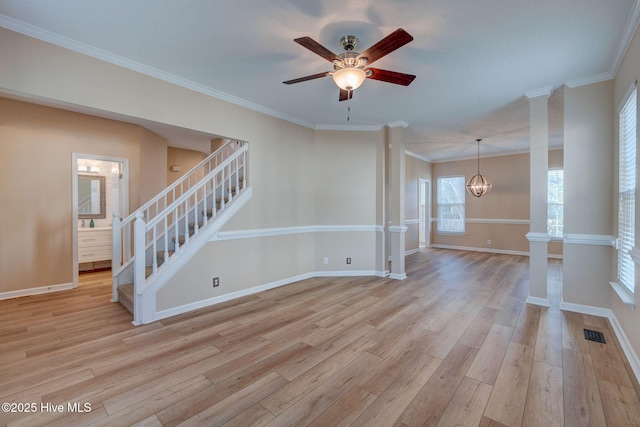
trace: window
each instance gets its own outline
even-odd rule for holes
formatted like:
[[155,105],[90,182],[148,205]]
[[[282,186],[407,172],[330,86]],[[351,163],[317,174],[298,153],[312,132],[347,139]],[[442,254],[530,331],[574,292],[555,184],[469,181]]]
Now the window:
[[563,234],[563,194],[564,176],[563,169],[548,170],[548,205],[547,226],[548,234],[553,238],[562,238]]
[[634,262],[628,252],[635,246],[635,196],[636,174],[636,106],[637,91],[635,87],[619,112],[619,177],[618,212],[618,282],[632,292],[634,291]]
[[437,222],[437,231],[443,233],[464,233],[465,229],[465,180],[464,176],[456,176],[452,177],[438,177],[437,182],[437,209],[438,213]]

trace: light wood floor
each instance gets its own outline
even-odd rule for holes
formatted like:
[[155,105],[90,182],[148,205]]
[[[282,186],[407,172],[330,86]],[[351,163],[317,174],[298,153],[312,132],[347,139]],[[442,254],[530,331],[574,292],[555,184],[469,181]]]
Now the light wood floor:
[[[80,289],[0,302],[0,402],[34,403],[36,413],[0,413],[0,424],[32,426],[40,425],[163,426],[423,426],[640,426],[640,389],[606,319],[559,311],[557,290],[551,296],[554,305],[549,309],[525,304],[528,261],[525,257],[442,250],[429,250],[407,257],[408,279],[403,282],[377,278],[322,278],[307,280],[145,326],[132,327],[130,314],[119,305],[110,303],[109,273],[82,274]],[[583,327],[604,332],[607,345],[584,340]],[[556,262],[550,268],[550,280],[558,286],[561,265]],[[69,404],[82,409],[87,402],[91,412],[69,413]]]

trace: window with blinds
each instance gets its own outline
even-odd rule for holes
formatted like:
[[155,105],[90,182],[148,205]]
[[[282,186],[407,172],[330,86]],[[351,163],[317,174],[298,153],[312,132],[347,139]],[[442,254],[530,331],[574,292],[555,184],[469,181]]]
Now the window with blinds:
[[563,198],[564,178],[563,169],[548,170],[548,203],[547,230],[549,235],[554,238],[562,238],[563,234]]
[[619,157],[618,238],[618,282],[634,293],[634,262],[629,253],[635,243],[635,199],[636,177],[636,124],[637,90],[635,86],[619,113]]

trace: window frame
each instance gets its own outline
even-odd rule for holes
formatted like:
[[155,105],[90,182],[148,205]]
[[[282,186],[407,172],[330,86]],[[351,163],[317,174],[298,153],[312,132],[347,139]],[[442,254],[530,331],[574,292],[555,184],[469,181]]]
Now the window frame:
[[[436,232],[437,234],[450,235],[458,235],[463,236],[466,232],[466,179],[464,175],[450,175],[448,176],[438,176],[436,180],[436,206],[437,211]],[[460,188],[462,195],[462,201],[453,203],[449,202],[442,202],[441,199],[442,192],[441,190],[442,186],[441,181],[447,179],[455,179],[461,180]],[[461,228],[443,228],[442,212],[442,208],[453,206],[460,206],[459,213],[460,211],[462,217],[460,220],[461,224]]]
[[617,283],[622,286],[624,291],[635,294],[635,262],[629,252],[635,247],[635,200],[637,173],[636,167],[637,145],[637,88],[634,84],[623,99],[619,108],[618,128],[619,132],[618,137],[618,230],[617,243],[618,257],[616,273],[617,277]]

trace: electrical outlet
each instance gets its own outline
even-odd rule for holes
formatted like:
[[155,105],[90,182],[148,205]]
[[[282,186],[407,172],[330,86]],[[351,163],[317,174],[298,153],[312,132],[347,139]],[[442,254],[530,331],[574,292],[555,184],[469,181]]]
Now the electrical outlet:
[[346,264],[351,264],[351,257],[347,257],[346,260]]
[[214,277],[213,280],[213,287],[218,287],[220,285],[219,278],[220,277]]
[[329,262],[328,257],[324,257],[323,260],[323,262],[326,266]]
[[489,247],[492,243],[491,239],[488,239],[487,241],[487,245],[489,245]]

